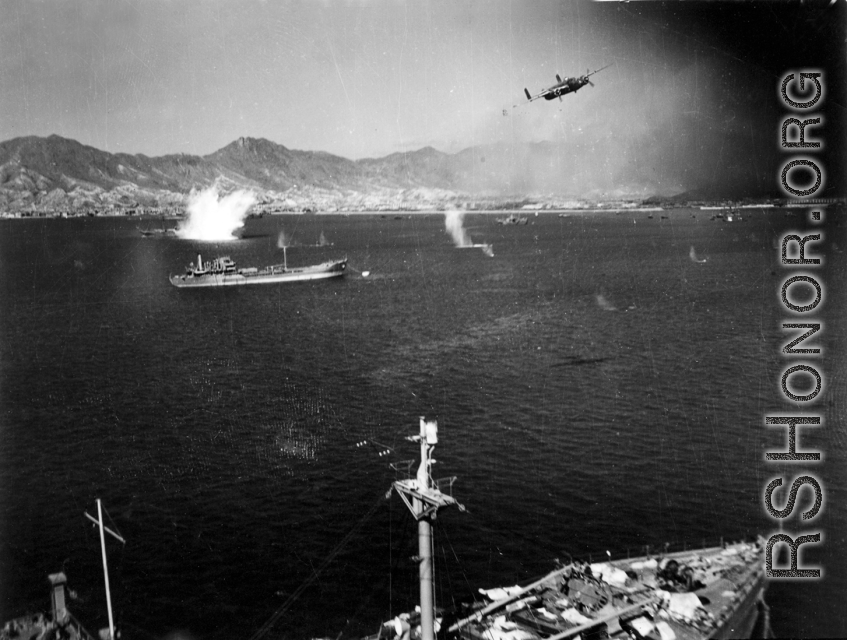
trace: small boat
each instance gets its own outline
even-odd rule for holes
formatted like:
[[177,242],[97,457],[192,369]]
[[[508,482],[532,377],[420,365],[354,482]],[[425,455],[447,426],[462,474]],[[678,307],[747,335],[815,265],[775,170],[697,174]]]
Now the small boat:
[[157,229],[154,228],[150,229],[138,229],[142,236],[147,237],[172,236],[176,236],[176,230],[171,228],[167,229]]
[[166,228],[164,224],[164,219],[163,217],[161,227],[157,228],[148,226],[146,229],[137,228],[143,237],[147,237],[176,236],[176,228]]
[[497,223],[503,225],[526,225],[528,222],[528,218],[525,216],[519,216],[513,213],[509,215],[510,216],[495,219]]
[[347,265],[347,258],[309,266],[288,268],[286,259],[284,264],[257,268],[238,268],[233,260],[228,256],[219,257],[204,263],[198,253],[197,263],[189,265],[183,275],[169,276],[170,283],[178,288],[232,286],[254,284],[262,284],[325,279],[343,276]]

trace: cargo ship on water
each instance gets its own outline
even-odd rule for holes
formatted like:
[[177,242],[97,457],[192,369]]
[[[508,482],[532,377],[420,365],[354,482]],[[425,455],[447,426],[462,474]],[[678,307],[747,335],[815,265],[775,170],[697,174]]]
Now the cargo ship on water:
[[378,633],[366,640],[432,640],[436,638],[471,640],[601,640],[605,639],[694,640],[769,637],[769,610],[765,602],[764,540],[719,545],[715,547],[613,560],[610,553],[604,563],[569,561],[529,584],[479,590],[474,602],[446,611],[435,608],[433,584],[433,522],[440,508],[462,505],[441,489],[451,488],[455,478],[434,482],[431,476],[432,451],[437,441],[437,423],[420,419],[420,434],[407,438],[420,443],[421,459],[416,476],[397,481],[392,485],[418,522],[420,594],[420,604],[413,612],[405,613],[383,623]]
[[283,265],[274,265],[261,268],[238,268],[233,260],[228,256],[219,257],[204,263],[202,257],[198,254],[197,263],[189,265],[183,275],[170,276],[171,285],[181,288],[232,286],[255,284],[265,284],[326,279],[343,276],[347,266],[347,259],[329,261],[316,265],[288,268],[286,259]]

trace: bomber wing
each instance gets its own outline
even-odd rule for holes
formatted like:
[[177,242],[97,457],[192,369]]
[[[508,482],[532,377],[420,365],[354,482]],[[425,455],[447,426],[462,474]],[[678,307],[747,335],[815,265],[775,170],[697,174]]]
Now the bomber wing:
[[528,103],[546,96],[547,94],[551,93],[552,89],[545,89],[535,95],[531,95],[529,91],[525,87],[524,91],[528,101]]

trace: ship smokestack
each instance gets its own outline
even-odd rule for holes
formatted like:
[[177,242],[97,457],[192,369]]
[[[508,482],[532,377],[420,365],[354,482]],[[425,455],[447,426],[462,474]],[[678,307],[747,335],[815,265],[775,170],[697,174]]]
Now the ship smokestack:
[[68,611],[65,604],[65,587],[67,579],[63,572],[49,575],[48,579],[52,587],[51,594],[51,599],[53,619],[54,623],[60,626],[64,626],[68,617]]
[[201,254],[198,254],[197,265],[198,270],[201,271],[202,271],[202,263]]

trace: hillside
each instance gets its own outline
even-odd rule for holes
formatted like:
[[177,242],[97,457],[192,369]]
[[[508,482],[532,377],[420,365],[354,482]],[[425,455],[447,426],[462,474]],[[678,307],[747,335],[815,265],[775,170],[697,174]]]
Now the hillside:
[[[109,207],[180,206],[191,189],[203,188],[217,181],[225,191],[243,187],[256,193],[261,203],[283,203],[292,208],[403,206],[443,203],[456,197],[557,196],[592,199],[632,197],[671,196],[703,185],[686,185],[682,180],[663,180],[650,172],[650,162],[616,160],[616,145],[609,135],[591,140],[576,139],[565,145],[546,142],[476,146],[451,155],[430,148],[373,159],[352,160],[319,151],[297,151],[264,139],[241,138],[206,156],[180,154],[152,157],[139,154],[112,154],[54,134],[46,138],[33,136],[17,138],[0,143],[0,210],[42,209],[51,210]],[[722,186],[711,184],[711,197],[720,198]],[[736,195],[739,185],[725,185]],[[605,170],[594,170],[599,160]]]

